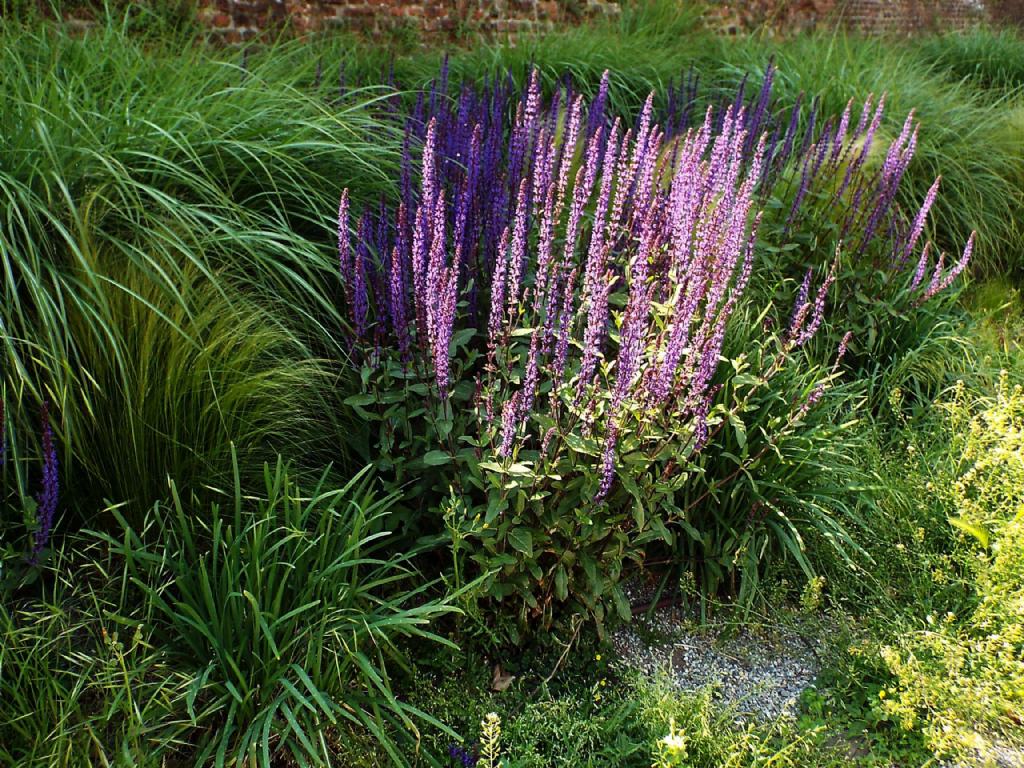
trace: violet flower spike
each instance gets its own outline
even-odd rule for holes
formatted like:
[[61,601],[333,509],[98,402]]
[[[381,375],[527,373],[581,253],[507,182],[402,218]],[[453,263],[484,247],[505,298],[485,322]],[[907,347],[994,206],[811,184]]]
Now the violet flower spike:
[[338,252],[339,256],[339,273],[342,279],[347,304],[352,307],[352,273],[353,265],[349,234],[349,191],[346,187],[342,192],[339,205],[337,224]]
[[49,540],[59,498],[58,460],[49,413],[49,402],[44,400],[41,411],[41,440],[44,464],[40,491],[37,497],[37,526],[30,561],[34,564]]
[[927,267],[932,244],[929,240],[922,249],[922,253],[917,265],[914,275],[910,284],[910,291],[914,290],[922,283]]
[[519,423],[519,393],[515,393],[502,405],[500,439],[498,455],[503,458],[510,457]]
[[527,242],[529,223],[528,198],[528,181],[525,177],[520,183],[515,212],[514,228],[510,245],[507,286],[504,292],[508,315],[510,319],[514,317],[519,305],[522,274],[525,266]]
[[838,163],[840,156],[844,149],[844,143],[848,129],[851,115],[851,111],[854,99],[850,99],[847,104],[841,117],[834,140],[832,154],[829,161],[833,166]]
[[835,280],[838,267],[838,256],[839,246],[837,246],[836,260],[825,280],[818,290],[813,307],[810,321],[796,339],[796,346],[802,346],[816,334],[823,320],[825,304],[828,292]]
[[707,419],[711,409],[713,400],[716,390],[712,391],[702,398],[693,413],[693,419],[695,426],[692,453],[699,453],[705,445],[709,436],[709,432]]
[[601,480],[598,491],[594,499],[595,502],[600,503],[606,498],[612,487],[614,481],[615,471],[616,448],[618,436],[618,427],[613,418],[609,429],[602,455]]
[[397,340],[401,359],[406,362],[409,357],[410,340],[409,335],[409,319],[407,314],[406,293],[406,276],[403,266],[400,248],[396,245],[393,249],[389,266],[388,285],[388,302],[389,312],[392,323],[392,328]]
[[488,326],[488,357],[493,357],[496,349],[498,337],[501,328],[505,305],[506,275],[509,256],[509,229],[506,225],[499,245],[497,261],[492,281],[491,304]]
[[946,276],[940,278],[943,266],[944,254],[940,255],[930,285],[918,303],[923,303],[950,286],[968,265],[973,252],[976,233],[972,232],[969,238],[962,256]]
[[790,321],[788,332],[791,337],[796,335],[800,330],[800,325],[798,322],[802,312],[806,313],[806,308],[809,307],[809,300],[810,284],[812,276],[812,270],[809,268],[806,272],[803,282],[798,291]]
[[800,407],[798,414],[798,418],[803,418],[809,411],[813,407],[820,401],[824,394],[826,386],[824,381],[817,384]]
[[904,259],[909,257],[922,233],[930,210],[935,201],[941,180],[941,174],[935,180],[927,192],[921,208],[915,217],[912,223],[910,232],[902,255]]
[[837,372],[848,350],[848,346],[853,336],[853,331],[847,331],[841,340],[837,350],[837,355],[833,365],[832,371],[833,373]]

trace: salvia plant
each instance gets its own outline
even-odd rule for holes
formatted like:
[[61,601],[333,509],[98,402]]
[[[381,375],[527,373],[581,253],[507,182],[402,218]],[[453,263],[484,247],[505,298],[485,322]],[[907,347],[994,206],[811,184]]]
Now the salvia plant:
[[[378,430],[372,439],[380,467],[405,486],[410,500],[428,510],[439,490],[453,486],[467,498],[469,537],[480,543],[474,558],[490,577],[490,598],[510,601],[524,624],[568,601],[603,620],[608,599],[625,618],[629,607],[615,583],[626,560],[642,561],[647,546],[687,538],[686,559],[704,564],[704,586],[714,591],[747,549],[754,570],[772,538],[801,560],[800,531],[781,504],[768,497],[711,534],[692,524],[695,509],[715,502],[722,485],[749,471],[800,429],[836,378],[851,336],[837,336],[817,363],[801,352],[822,328],[843,260],[874,256],[884,241],[889,277],[903,277],[907,301],[922,303],[950,285],[969,259],[971,246],[950,270],[939,257],[925,285],[931,248],[917,249],[936,188],[909,222],[894,205],[895,192],[917,143],[912,115],[877,167],[873,158],[884,103],[869,98],[854,125],[851,108],[816,132],[816,115],[771,117],[771,70],[749,104],[740,90],[734,101],[689,125],[690,109],[675,111],[664,125],[655,120],[653,94],[632,124],[606,114],[608,76],[590,103],[567,85],[545,100],[536,72],[521,95],[503,82],[447,100],[445,80],[421,98],[408,122],[400,201],[363,212],[352,228],[347,192],[341,199],[338,227],[340,268],[351,326],[352,357],[362,368],[364,391],[347,401]],[[819,247],[780,323],[772,323],[773,304],[760,309],[747,297],[768,200],[782,213],[765,250],[802,227],[811,193],[833,197],[826,209],[841,229],[823,260]],[[755,321],[770,329],[726,366],[721,365],[731,328]],[[722,473],[712,454],[725,451],[726,432],[739,441],[737,468]],[[759,392],[798,383],[773,411],[758,402]],[[842,527],[818,505],[813,524],[838,542]],[[757,525],[767,538],[750,540]]]
[[[27,463],[22,461],[14,445],[8,446],[8,429],[6,404],[0,398],[0,504],[0,538],[12,534],[0,554],[0,566],[5,559],[13,566],[11,574],[3,574],[0,583],[10,583],[21,580],[20,576],[34,577],[34,568],[45,556],[52,532],[59,501],[59,461],[48,401],[44,401],[40,409],[39,440],[41,468],[38,481],[38,490],[34,496],[29,492],[33,479],[25,470]],[[26,534],[27,542],[22,543],[22,531]],[[20,566],[30,566],[27,570]]]

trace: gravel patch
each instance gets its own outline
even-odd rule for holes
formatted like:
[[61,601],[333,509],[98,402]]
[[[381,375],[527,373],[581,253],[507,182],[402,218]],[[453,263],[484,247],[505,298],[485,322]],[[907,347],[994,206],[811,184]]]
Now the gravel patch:
[[975,760],[967,763],[941,763],[938,768],[1024,768],[1024,751],[1003,744],[995,743],[988,747],[984,753],[978,753]]
[[769,720],[795,716],[798,699],[804,690],[811,687],[819,669],[819,644],[785,631],[755,632],[747,628],[727,635],[722,628],[699,626],[694,618],[673,607],[658,609],[649,620],[640,616],[612,636],[612,642],[623,664],[648,675],[665,670],[680,691],[695,691],[710,688],[717,703],[735,710],[738,720]]

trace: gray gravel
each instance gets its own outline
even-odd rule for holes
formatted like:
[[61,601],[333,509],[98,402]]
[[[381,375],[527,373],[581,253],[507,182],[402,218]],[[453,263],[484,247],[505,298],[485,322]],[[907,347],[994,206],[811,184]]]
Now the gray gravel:
[[[710,688],[717,703],[735,710],[738,721],[754,720],[763,721],[795,716],[800,695],[813,684],[818,671],[822,644],[783,629],[757,630],[746,628],[727,634],[722,627],[701,627],[695,616],[672,606],[656,610],[650,621],[641,615],[614,633],[611,639],[622,664],[649,676],[665,671],[678,690],[692,692]],[[1024,768],[1024,752],[1009,745],[995,743],[974,761],[965,763],[941,763],[935,768]],[[634,587],[626,591],[635,604],[649,598]]]
[[813,684],[819,667],[819,645],[786,631],[756,632],[746,628],[728,636],[720,628],[699,626],[693,617],[684,615],[675,607],[657,610],[650,621],[640,616],[614,634],[612,641],[624,665],[649,675],[666,670],[674,684],[682,691],[696,691],[710,687],[717,702],[736,711],[738,719],[770,720],[783,716],[794,716],[800,694]]
[[982,754],[978,754],[973,762],[955,764],[951,763],[943,763],[937,768],[1024,768],[1024,751],[1003,744],[995,743]]

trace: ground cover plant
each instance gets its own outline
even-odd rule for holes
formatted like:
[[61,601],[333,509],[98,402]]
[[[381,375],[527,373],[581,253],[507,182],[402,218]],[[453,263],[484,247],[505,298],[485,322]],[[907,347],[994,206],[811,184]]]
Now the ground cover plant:
[[[410,39],[388,51],[343,35],[221,49],[188,40],[184,26],[140,35],[136,16],[112,5],[85,34],[41,18],[3,25],[0,168],[3,361],[0,400],[0,763],[16,765],[578,765],[697,766],[926,764],[1020,750],[1020,400],[1019,214],[1024,193],[1024,99],[1013,68],[1024,46],[1014,33],[988,31],[894,42],[818,33],[785,40],[718,38],[697,9],[627,4],[619,17],[516,42],[439,50]],[[744,720],[743,707],[628,668],[608,640],[615,627],[670,601],[718,628],[785,625],[822,646],[820,675],[793,719]],[[651,605],[632,605],[622,584],[641,585]]]
[[74,536],[54,557],[54,571],[45,571],[42,602],[16,596],[2,607],[3,652],[0,656],[0,683],[5,703],[0,722],[0,757],[11,764],[161,764],[168,760],[188,764],[238,765],[255,759],[267,766],[284,754],[300,763],[331,763],[352,730],[368,729],[383,752],[401,762],[396,741],[416,737],[418,720],[445,726],[394,695],[390,671],[408,664],[402,638],[452,644],[429,628],[453,607],[431,595],[431,582],[416,572],[413,552],[397,553],[391,541],[389,510],[395,499],[376,493],[374,481],[364,470],[339,489],[317,485],[304,495],[282,461],[265,468],[265,488],[259,495],[243,494],[236,462],[234,488],[210,506],[172,491],[172,504],[155,506],[138,529],[113,509],[122,526],[118,532]]

